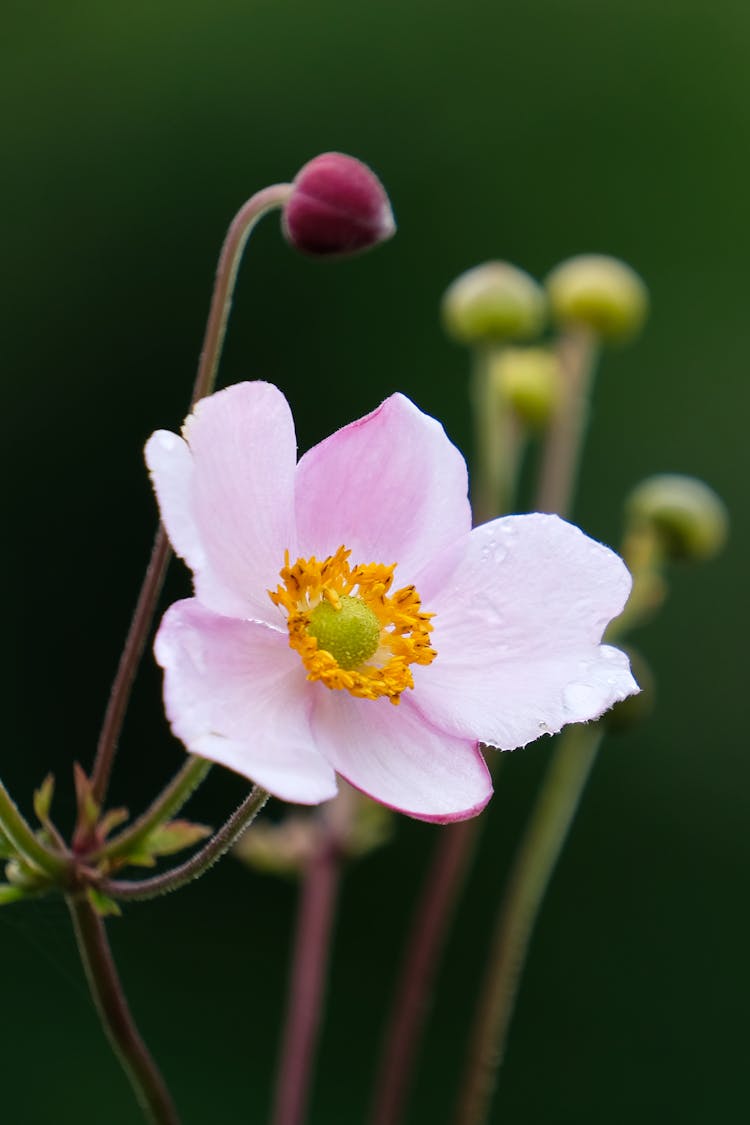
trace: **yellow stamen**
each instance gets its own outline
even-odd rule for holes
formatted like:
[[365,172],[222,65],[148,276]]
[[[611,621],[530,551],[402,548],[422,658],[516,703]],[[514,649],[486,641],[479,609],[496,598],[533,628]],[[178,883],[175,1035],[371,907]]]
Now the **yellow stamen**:
[[[288,551],[280,574],[283,584],[268,593],[273,603],[287,612],[290,646],[299,653],[311,681],[319,680],[330,689],[346,689],[354,696],[374,700],[384,696],[397,705],[403,691],[414,686],[410,664],[431,664],[437,654],[430,644],[431,614],[421,612],[420,596],[412,585],[389,594],[396,566],[373,563],[351,567],[349,563],[350,550],[341,545],[333,555],[322,561],[315,558],[298,559],[291,566]],[[323,600],[336,610],[346,611],[343,598],[363,604],[374,616],[380,629],[376,651],[355,668],[343,667],[331,652],[319,647],[318,640],[309,631],[311,615]]]

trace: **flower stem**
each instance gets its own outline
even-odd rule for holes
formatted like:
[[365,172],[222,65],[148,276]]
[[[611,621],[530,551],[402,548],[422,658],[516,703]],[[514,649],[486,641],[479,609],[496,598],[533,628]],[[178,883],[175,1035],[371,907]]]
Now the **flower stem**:
[[375,1089],[376,1093],[370,1125],[396,1125],[404,1118],[417,1051],[423,1032],[434,982],[444,944],[461,890],[472,859],[480,827],[479,818],[448,826],[440,830],[434,856],[416,908],[385,1037]]
[[558,350],[563,375],[564,395],[563,400],[547,431],[542,456],[535,510],[566,515],[571,507],[588,416],[590,391],[595,369],[598,349],[594,335],[583,328],[560,336]]
[[[427,1015],[429,999],[454,911],[471,863],[479,827],[477,821],[465,822],[442,829],[411,925],[380,1060],[371,1121],[372,1125],[396,1125],[403,1117]],[[492,365],[502,350],[497,346],[486,345],[475,349],[470,391],[474,431],[474,470],[472,474],[472,509],[475,526],[513,508],[524,447],[523,434],[512,412],[492,388]]]
[[135,1025],[123,992],[106,934],[104,923],[84,895],[75,895],[68,899],[79,951],[96,1008],[112,1047],[128,1077],[147,1121],[154,1125],[179,1125],[179,1119],[173,1102],[165,1083]]
[[523,446],[523,434],[513,413],[494,390],[492,380],[492,367],[502,352],[502,346],[485,344],[474,349],[470,388],[474,434],[474,470],[472,474],[472,505],[474,524],[480,524],[496,517],[499,513],[509,511],[513,502]]
[[341,858],[340,841],[336,833],[323,827],[319,844],[309,861],[305,871],[298,912],[291,976],[271,1125],[300,1125],[305,1116],[321,1018],[331,935],[340,878]]
[[599,724],[573,725],[561,736],[515,860],[499,914],[468,1054],[465,1076],[455,1118],[455,1125],[480,1125],[487,1120],[499,1067],[503,1059],[508,1030],[533,928],[545,893],[566,838],[603,736]]
[[97,885],[103,893],[115,899],[132,900],[147,900],[173,891],[200,877],[224,855],[251,824],[268,799],[269,794],[259,787],[255,787],[248,796],[207,844],[184,863],[161,874],[148,879],[131,881],[119,880],[103,880]]
[[140,817],[110,841],[93,856],[89,857],[90,861],[113,860],[124,857],[138,850],[139,845],[148,837],[153,830],[170,818],[183,806],[211,769],[212,762],[190,755],[185,764],[141,817]]
[[[464,1083],[458,1102],[455,1125],[479,1125],[486,1121],[535,921],[589,775],[602,735],[599,724],[571,726],[561,737],[546,774],[502,899],[467,1061]],[[565,515],[571,509],[588,416],[589,399],[597,360],[597,343],[593,334],[582,329],[562,335],[557,345],[565,382],[565,397],[545,437],[535,506],[537,510]]]
[[4,785],[0,781],[0,834],[9,840],[24,861],[58,881],[67,868],[67,862],[65,857],[47,848],[36,835],[15,804]]
[[[99,738],[92,774],[92,788],[95,799],[103,806],[107,792],[116,750],[133,684],[153,618],[171,554],[171,549],[163,528],[159,527],[155,536],[151,557],[141,589],[110,694]],[[288,199],[292,188],[291,184],[277,184],[262,190],[251,197],[240,209],[230,225],[220,255],[199,364],[191,399],[191,406],[211,392],[214,386],[220,359],[238,271],[247,240],[256,223],[269,211],[282,207]]]

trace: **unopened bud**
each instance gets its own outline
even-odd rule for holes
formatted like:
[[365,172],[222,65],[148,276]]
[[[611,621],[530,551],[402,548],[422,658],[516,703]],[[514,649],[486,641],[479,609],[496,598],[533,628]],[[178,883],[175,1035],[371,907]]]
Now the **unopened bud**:
[[643,281],[631,267],[616,258],[593,254],[573,257],[560,264],[550,273],[545,282],[553,317],[559,323],[565,326],[578,326],[588,328],[604,340],[623,340],[637,335],[646,319],[648,308],[648,292]]
[[298,250],[311,256],[343,256],[363,251],[391,237],[395,232],[395,222],[388,197],[379,179],[364,163],[350,156],[333,152],[317,156],[303,167],[294,179],[292,193],[284,209],[283,226],[285,237]]
[[722,548],[728,536],[729,520],[726,507],[717,493],[701,480],[677,474],[661,474],[647,479],[635,488],[627,501],[627,514],[634,523],[650,524],[661,538],[663,549],[672,559],[691,560],[704,560],[716,555]]
[[531,429],[539,429],[546,425],[558,405],[561,395],[561,373],[559,361],[553,352],[546,348],[531,347],[527,348],[507,348],[494,357],[491,369],[493,389],[503,402],[508,403],[521,421]]
[[458,341],[470,345],[516,339],[531,339],[539,334],[544,324],[546,311],[546,302],[543,290],[529,274],[506,262],[489,262],[462,273],[447,289],[442,302],[442,316],[446,331]]

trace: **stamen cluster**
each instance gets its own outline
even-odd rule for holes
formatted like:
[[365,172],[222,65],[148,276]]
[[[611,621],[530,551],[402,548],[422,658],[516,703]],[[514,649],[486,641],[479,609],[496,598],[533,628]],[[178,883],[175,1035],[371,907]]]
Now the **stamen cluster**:
[[[410,664],[430,665],[438,653],[430,646],[431,614],[422,612],[420,598],[413,584],[402,588],[390,595],[396,564],[368,563],[351,567],[349,563],[350,550],[341,545],[333,555],[323,560],[298,558],[291,566],[288,551],[280,574],[283,584],[269,594],[272,602],[288,612],[289,645],[298,652],[307,670],[308,680],[321,682],[330,689],[345,689],[355,696],[374,700],[385,696],[394,704],[398,704],[403,691],[414,686]],[[319,647],[318,639],[310,633],[311,615],[323,599],[339,609],[342,598],[353,596],[360,600],[375,616],[380,626],[379,645],[370,660],[353,669],[342,667],[333,654]]]

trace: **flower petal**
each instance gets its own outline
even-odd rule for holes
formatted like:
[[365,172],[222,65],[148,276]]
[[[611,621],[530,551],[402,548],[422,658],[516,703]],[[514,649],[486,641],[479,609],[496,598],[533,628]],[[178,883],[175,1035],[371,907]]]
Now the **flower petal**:
[[287,401],[278,389],[262,381],[235,385],[199,402],[183,428],[185,443],[173,436],[175,444],[170,448],[163,431],[153,435],[147,446],[147,456],[166,528],[175,547],[193,570],[197,597],[206,605],[220,613],[278,623],[277,616],[266,591],[276,587],[286,548],[296,557],[293,502],[296,443],[293,422]]
[[317,745],[332,766],[356,788],[384,804],[418,819],[445,823],[474,816],[483,809],[492,793],[492,784],[485,762],[475,743],[435,730],[405,697],[397,707],[384,700],[372,701],[355,698],[345,692],[322,689],[315,699],[312,723]]
[[166,612],[155,642],[156,659],[165,670],[164,689],[165,707],[173,732],[193,754],[223,764],[286,800],[311,805],[332,798],[337,790],[332,768],[315,748],[309,720],[310,693],[299,664],[289,649],[287,635],[260,623],[222,617],[204,608],[195,598],[176,603]]
[[179,436],[169,431],[159,430],[152,434],[145,446],[144,454],[158,502],[162,522],[175,552],[194,572],[205,568],[205,556],[195,521],[192,505],[192,494],[194,463],[187,443]]
[[596,718],[615,703],[638,690],[624,653],[599,643],[606,625],[622,610],[632,585],[629,573],[617,555],[556,516],[534,515],[501,518],[474,530],[462,546],[458,545],[416,579],[425,609],[434,613],[432,641],[438,655],[430,666],[413,668],[415,685],[412,700],[432,724],[459,737],[475,738],[505,750],[524,745],[544,733],[554,733],[567,723]]
[[341,429],[305,454],[297,467],[296,506],[301,554],[325,558],[343,544],[352,550],[352,563],[399,563],[395,581],[399,587],[410,582],[415,569],[471,527],[471,515],[467,495],[467,477],[465,461],[437,421],[422,413],[409,399],[396,393],[369,415]]

